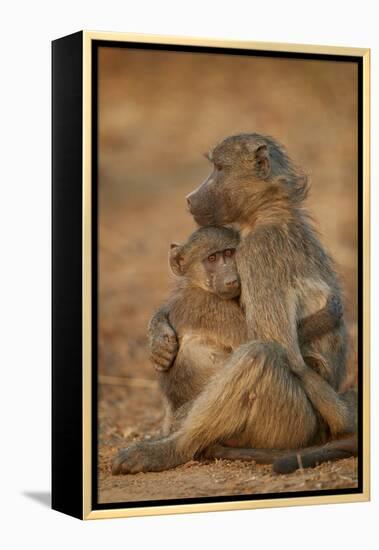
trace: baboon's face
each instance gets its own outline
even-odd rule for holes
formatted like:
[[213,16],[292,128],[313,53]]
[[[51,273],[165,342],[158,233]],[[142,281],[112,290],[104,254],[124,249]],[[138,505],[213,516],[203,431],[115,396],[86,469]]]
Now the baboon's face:
[[240,296],[240,281],[235,260],[235,249],[229,248],[221,251],[216,251],[201,260],[201,265],[194,266],[195,270],[189,270],[189,276],[194,275],[194,280],[198,282],[201,287],[217,295],[223,299],[232,299]]
[[173,273],[178,276],[185,278],[192,286],[197,287],[214,294],[225,300],[236,298],[240,295],[240,281],[235,260],[235,248],[228,248],[221,250],[208,251],[206,258],[201,256],[188,258],[190,252],[186,256],[185,246],[173,244],[170,251],[170,263]]
[[264,192],[268,184],[266,180],[270,172],[270,165],[267,146],[259,135],[258,138],[254,135],[234,136],[227,138],[216,147],[208,156],[213,165],[212,172],[198,188],[187,196],[188,209],[200,226],[228,224],[242,220],[247,206],[251,206],[257,200],[260,193]]

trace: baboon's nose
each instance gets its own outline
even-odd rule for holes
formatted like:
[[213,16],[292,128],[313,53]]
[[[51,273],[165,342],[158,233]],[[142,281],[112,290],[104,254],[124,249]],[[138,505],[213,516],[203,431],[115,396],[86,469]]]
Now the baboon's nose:
[[190,211],[191,205],[191,195],[189,195],[186,197],[187,205],[187,206]]
[[225,283],[228,288],[236,288],[238,285],[238,279],[232,279],[234,280],[226,281],[226,283]]

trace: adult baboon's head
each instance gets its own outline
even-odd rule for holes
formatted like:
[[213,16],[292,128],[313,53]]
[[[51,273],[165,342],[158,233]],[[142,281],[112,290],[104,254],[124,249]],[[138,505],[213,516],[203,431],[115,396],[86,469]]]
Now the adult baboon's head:
[[188,209],[200,226],[227,224],[237,222],[248,222],[256,212],[269,207],[272,203],[280,201],[285,202],[299,203],[305,198],[307,189],[307,179],[296,168],[281,145],[270,137],[253,133],[231,136],[226,138],[207,155],[213,166],[212,172],[198,188],[187,196]]

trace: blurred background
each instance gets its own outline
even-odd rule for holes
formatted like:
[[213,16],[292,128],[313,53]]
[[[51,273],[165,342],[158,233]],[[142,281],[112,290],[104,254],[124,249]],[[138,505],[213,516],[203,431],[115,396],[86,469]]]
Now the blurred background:
[[[311,177],[312,189],[308,205],[324,243],[336,262],[344,290],[346,313],[351,342],[349,361],[350,374],[353,378],[356,370],[357,259],[357,66],[352,63],[152,51],[102,47],[99,51],[99,283],[99,342],[100,496],[105,501],[121,499],[125,501],[125,486],[119,487],[109,476],[109,460],[116,449],[130,440],[158,430],[162,412],[162,404],[153,369],[148,360],[146,325],[154,310],[165,300],[171,284],[167,256],[170,242],[184,240],[195,227],[185,207],[185,196],[205,179],[210,167],[203,154],[227,135],[243,132],[270,134],[283,143],[296,163]],[[146,488],[136,485],[134,480],[125,480],[130,499],[138,499]],[[167,496],[159,473],[160,492]]]

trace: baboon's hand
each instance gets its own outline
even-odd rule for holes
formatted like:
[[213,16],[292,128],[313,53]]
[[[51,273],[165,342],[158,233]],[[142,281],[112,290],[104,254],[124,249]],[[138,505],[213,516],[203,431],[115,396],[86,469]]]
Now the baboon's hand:
[[166,317],[161,314],[156,314],[150,322],[148,331],[150,350],[150,358],[156,370],[161,371],[168,370],[173,363],[176,357],[178,349],[178,342],[176,334],[174,330],[169,323]]

